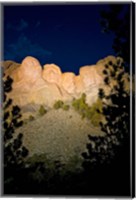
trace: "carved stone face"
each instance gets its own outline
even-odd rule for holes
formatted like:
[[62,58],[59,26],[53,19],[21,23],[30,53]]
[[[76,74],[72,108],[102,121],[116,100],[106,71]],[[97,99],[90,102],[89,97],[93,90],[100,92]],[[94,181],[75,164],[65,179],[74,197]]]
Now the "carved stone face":
[[60,69],[57,65],[53,64],[47,64],[43,66],[45,67],[44,68],[42,74],[42,78],[46,81],[51,83],[55,83],[59,85],[61,81],[61,79],[62,73]]
[[75,74],[71,72],[66,72],[68,73],[63,73],[62,76],[62,83],[61,81],[62,86],[64,89],[65,90],[69,93],[71,94],[75,93]]
[[95,68],[97,66],[93,65],[92,66],[88,66],[82,67],[80,69],[80,76],[83,82],[84,86],[84,88],[87,88],[91,86],[95,85],[97,86],[101,81],[101,76],[99,75],[98,74]]
[[[96,65],[92,65],[84,66],[80,68],[79,74],[77,77],[73,72],[62,73],[60,67],[54,64],[45,64],[43,70],[38,60],[32,57],[28,56],[23,60],[21,64],[14,64],[14,66],[5,67],[5,74],[9,75],[14,79],[13,84],[13,89],[11,93],[15,103],[22,102],[19,104],[26,104],[31,102],[45,104],[45,103],[50,104],[59,99],[63,99],[67,100],[74,97],[77,98],[83,93],[85,92],[87,97],[88,103],[92,103],[98,95],[98,89],[103,86],[104,81],[104,76],[103,71],[105,67],[105,63],[106,63],[112,60],[113,64],[117,62],[117,58],[110,56],[104,59],[99,61]],[[6,65],[10,65],[10,62],[5,64]],[[113,87],[113,81],[112,84]]]
[[14,73],[14,80],[19,81],[23,80],[23,79],[28,82],[28,81],[31,82],[35,81],[36,79],[41,77],[42,68],[38,60],[32,57],[29,56],[27,57],[23,60],[21,64]]
[[83,80],[82,80],[80,75],[76,76],[75,77],[75,84],[76,92],[77,94],[82,93],[84,87]]

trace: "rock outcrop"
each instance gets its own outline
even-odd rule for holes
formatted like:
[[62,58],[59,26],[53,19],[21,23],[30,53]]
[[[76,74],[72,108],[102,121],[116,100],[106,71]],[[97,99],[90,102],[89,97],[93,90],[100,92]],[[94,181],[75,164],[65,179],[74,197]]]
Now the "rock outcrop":
[[[109,56],[97,62],[96,65],[90,65],[81,67],[77,76],[73,72],[62,73],[61,69],[57,65],[53,64],[45,64],[43,69],[38,60],[32,57],[28,56],[23,60],[21,64],[16,63],[11,61],[6,61],[2,63],[3,69],[6,76],[10,76],[14,80],[13,85],[13,90],[9,94],[10,98],[12,98],[14,103],[20,106],[23,106],[29,104],[41,104],[46,105],[50,107],[53,105],[56,100],[70,101],[74,98],[80,97],[82,93],[86,93],[87,99],[87,103],[91,104],[97,100],[98,95],[98,91],[100,87],[104,87],[104,78],[103,71],[106,63],[108,62],[117,63],[119,58],[113,57],[114,56]],[[122,62],[121,58],[119,62]]]

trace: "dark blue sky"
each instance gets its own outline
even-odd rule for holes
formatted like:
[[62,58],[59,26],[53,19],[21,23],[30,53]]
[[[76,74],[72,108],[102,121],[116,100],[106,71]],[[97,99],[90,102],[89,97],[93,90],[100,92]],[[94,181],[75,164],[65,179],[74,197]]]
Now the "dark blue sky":
[[16,6],[14,4],[11,6],[4,6],[4,60],[13,60],[17,62],[21,62],[24,57],[29,55],[35,57],[39,60],[42,65],[48,63],[54,63],[60,66],[63,72],[66,71],[72,71],[78,73],[79,67],[85,65],[90,64],[94,64],[100,59],[109,55],[114,55],[112,48],[112,44],[113,36],[102,33],[102,28],[99,23],[100,17],[99,11],[107,8],[107,5],[102,4],[72,5],[65,4],[59,5],[46,5],[20,6],[22,5]]

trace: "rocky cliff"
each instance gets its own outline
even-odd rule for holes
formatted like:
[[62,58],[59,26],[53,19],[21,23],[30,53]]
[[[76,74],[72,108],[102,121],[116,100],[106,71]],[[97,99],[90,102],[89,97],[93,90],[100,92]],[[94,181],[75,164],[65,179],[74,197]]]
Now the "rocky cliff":
[[[120,60],[120,64],[118,63],[119,70],[121,71],[122,59],[109,56],[99,61],[94,65],[81,67],[78,76],[71,72],[62,73],[60,67],[54,64],[46,64],[42,67],[38,60],[32,57],[27,57],[19,64],[12,61],[6,61],[1,63],[5,75],[4,78],[10,76],[13,80],[12,91],[8,94],[11,99],[13,99],[13,104],[20,106],[23,113],[23,120],[24,124],[20,128],[16,129],[16,134],[23,133],[23,139],[24,145],[29,151],[29,157],[36,155],[46,155],[47,158],[51,160],[59,160],[63,163],[68,164],[74,159],[73,167],[78,169],[81,168],[82,158],[81,153],[86,151],[86,145],[88,142],[88,135],[103,135],[99,127],[94,127],[92,122],[89,118],[84,118],[71,106],[67,111],[64,109],[48,109],[48,112],[39,115],[39,112],[34,112],[38,110],[40,105],[51,107],[53,106],[56,100],[62,100],[67,102],[67,104],[74,98],[79,98],[84,93],[86,93],[87,104],[91,104],[97,100],[99,88],[104,88],[107,93],[109,87],[106,87],[104,83],[104,71],[106,63],[112,62],[112,66]],[[124,75],[126,85],[129,89],[129,85],[127,81],[127,74]],[[112,81],[110,87],[118,83]],[[97,117],[95,114],[95,122]]]
[[79,70],[79,75],[75,75],[74,73],[70,72],[62,73],[60,67],[54,64],[46,64],[43,66],[40,65],[39,61],[35,58],[28,56],[23,60],[21,64],[16,63],[12,61],[6,61],[1,64],[2,65],[5,76],[10,76],[14,80],[13,85],[13,90],[9,94],[10,98],[12,98],[14,103],[20,106],[24,106],[30,104],[40,105],[42,104],[51,107],[54,103],[57,100],[70,101],[74,98],[80,97],[82,93],[86,93],[87,101],[90,105],[97,100],[98,95],[98,91],[100,87],[104,87],[104,76],[103,71],[106,63],[111,62],[115,65],[119,59],[122,63],[122,59],[117,57],[117,58],[113,56],[109,56],[99,61],[94,65],[83,66]]

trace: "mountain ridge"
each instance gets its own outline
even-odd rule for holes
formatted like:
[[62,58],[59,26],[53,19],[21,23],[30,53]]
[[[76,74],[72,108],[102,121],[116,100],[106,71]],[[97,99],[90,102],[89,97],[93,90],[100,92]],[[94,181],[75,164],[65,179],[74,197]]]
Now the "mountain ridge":
[[36,104],[42,104],[47,106],[52,107],[55,101],[58,100],[66,101],[70,101],[74,98],[79,98],[84,92],[86,95],[86,100],[89,105],[91,105],[97,100],[99,88],[105,88],[106,91],[108,91],[108,87],[105,87],[103,70],[105,69],[105,65],[109,62],[116,64],[119,59],[121,64],[124,60],[118,57],[110,56],[100,60],[94,65],[89,65],[80,67],[78,76],[72,72],[68,72],[62,73],[60,67],[54,64],[46,64],[42,67],[37,59],[28,55],[22,62],[21,64],[16,63],[12,61],[6,61],[2,63],[4,73],[5,77],[10,76],[13,80],[12,91],[8,94],[10,98],[14,100],[12,104],[16,104],[22,106],[33,103]]

